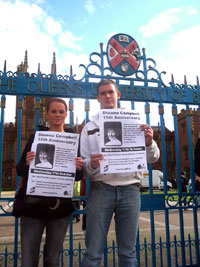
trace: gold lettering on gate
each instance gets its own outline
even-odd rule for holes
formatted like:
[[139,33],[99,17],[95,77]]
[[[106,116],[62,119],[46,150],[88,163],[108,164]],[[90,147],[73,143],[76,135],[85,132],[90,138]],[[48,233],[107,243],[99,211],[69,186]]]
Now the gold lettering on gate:
[[172,100],[177,101],[179,101],[180,96],[179,95],[179,91],[177,90],[172,90],[170,93],[170,95],[172,99]]
[[160,100],[161,102],[163,99],[163,92],[161,90],[157,90],[158,94],[159,94]]
[[[17,90],[13,89],[17,87],[18,83],[16,80],[11,80],[11,92],[17,92]],[[15,84],[16,81],[17,84]]]
[[9,91],[9,81],[8,79],[6,84],[3,84],[1,78],[0,80],[0,89],[1,91],[4,86],[7,87],[6,90]]
[[97,92],[95,92],[94,87],[94,85],[92,84],[90,84],[91,88],[91,94],[95,96],[97,95]]
[[199,93],[197,92],[193,92],[193,102],[199,102],[200,96],[199,98]]
[[75,82],[74,86],[76,86],[74,87],[78,89],[77,94],[78,95],[83,95],[83,90],[81,86],[77,83],[77,85]]
[[27,90],[32,93],[35,93],[39,91],[40,90],[40,86],[38,82],[34,81],[30,81],[27,86]]

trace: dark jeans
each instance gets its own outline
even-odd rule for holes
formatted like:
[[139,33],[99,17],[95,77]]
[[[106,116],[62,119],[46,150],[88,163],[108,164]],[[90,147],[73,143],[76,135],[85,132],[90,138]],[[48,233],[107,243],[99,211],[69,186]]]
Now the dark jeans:
[[22,267],[37,267],[39,260],[40,246],[45,226],[46,228],[46,236],[44,250],[44,267],[59,267],[60,255],[64,240],[70,220],[71,216],[66,217],[59,219],[49,220],[45,220],[23,216],[21,218],[21,240],[22,262]]

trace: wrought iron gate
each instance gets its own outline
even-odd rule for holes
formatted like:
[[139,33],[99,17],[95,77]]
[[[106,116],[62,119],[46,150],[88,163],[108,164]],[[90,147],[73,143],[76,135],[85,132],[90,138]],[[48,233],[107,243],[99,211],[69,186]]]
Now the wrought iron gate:
[[[200,266],[199,235],[199,203],[200,193],[196,192],[193,162],[194,139],[191,124],[192,107],[196,107],[199,116],[200,104],[200,88],[198,80],[195,86],[187,85],[186,79],[184,84],[175,84],[173,79],[166,85],[163,80],[164,72],[159,72],[156,68],[156,62],[151,58],[147,58],[143,48],[141,55],[138,47],[133,54],[136,61],[143,66],[131,73],[127,68],[127,62],[119,69],[119,61],[115,70],[110,62],[112,54],[109,45],[106,52],[100,43],[100,52],[90,53],[90,62],[86,67],[83,63],[79,66],[84,70],[84,74],[78,81],[71,68],[69,75],[62,76],[54,73],[47,75],[40,73],[12,72],[5,69],[0,72],[1,116],[0,128],[0,176],[3,180],[3,148],[5,143],[4,128],[4,113],[7,95],[17,96],[17,156],[15,160],[19,161],[21,153],[22,137],[21,133],[23,102],[27,96],[35,97],[34,111],[35,115],[35,128],[39,123],[39,115],[42,97],[61,97],[69,101],[70,123],[71,128],[73,124],[73,105],[77,98],[85,99],[85,121],[89,121],[90,100],[96,99],[97,83],[103,78],[115,80],[119,87],[121,94],[121,101],[126,101],[132,110],[139,103],[143,106],[147,123],[152,125],[154,114],[150,113],[151,103],[155,103],[158,107],[159,127],[155,128],[158,133],[158,139],[161,152],[161,168],[164,178],[164,189],[161,193],[153,189],[152,166],[149,164],[149,191],[141,194],[142,203],[141,214],[145,214],[144,220],[149,224],[146,230],[139,228],[137,242],[137,255],[139,266]],[[181,182],[180,175],[181,171],[180,154],[180,132],[178,124],[178,107],[181,103],[185,107],[190,176],[192,183],[192,188],[190,192],[186,193],[181,192]],[[174,141],[175,155],[174,168],[177,179],[177,191],[168,191],[167,183],[168,177],[165,115],[165,103],[171,106],[174,131]],[[15,218],[14,246],[0,246],[0,266],[20,266],[20,253],[18,237],[19,221]],[[62,254],[61,265],[68,262],[70,266],[79,266],[84,249],[80,244],[74,248],[73,231],[73,223],[71,223],[68,248],[65,248]],[[107,244],[104,255],[104,266],[117,266],[115,241],[111,244]],[[2,197],[2,192],[0,187],[0,194],[1,222],[11,216],[10,210],[5,208],[6,204],[11,207],[13,198]],[[115,51],[117,55],[123,50],[127,50],[130,35],[120,34],[115,39],[119,38],[124,45],[120,51]],[[157,222],[158,210],[162,217],[161,221],[165,227],[161,234],[156,226]],[[190,222],[189,226],[186,231],[185,224],[190,215]],[[172,219],[175,215],[176,227],[172,227]],[[19,181],[18,176],[15,183],[17,188]],[[83,213],[86,211],[76,211],[76,213]],[[126,60],[125,55],[122,61]]]

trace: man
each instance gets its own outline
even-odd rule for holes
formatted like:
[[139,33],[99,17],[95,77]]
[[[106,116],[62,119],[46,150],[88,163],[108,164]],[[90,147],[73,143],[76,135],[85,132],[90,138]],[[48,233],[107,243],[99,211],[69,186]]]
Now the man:
[[[87,204],[86,239],[86,252],[82,263],[82,267],[96,267],[100,265],[102,255],[105,245],[106,239],[113,214],[115,214],[115,226],[119,263],[119,267],[130,267],[137,266],[137,261],[135,255],[135,249],[137,232],[139,223],[140,203],[140,182],[143,175],[142,172],[111,174],[100,174],[100,162],[103,158],[103,154],[99,154],[100,148],[99,121],[98,113],[91,122],[87,123],[83,129],[81,136],[81,155],[85,160],[85,167],[87,174],[90,179],[90,189]],[[103,80],[98,85],[97,99],[100,104],[101,109],[117,109],[117,103],[120,98],[120,93],[115,82],[108,80]],[[149,125],[145,124],[140,126],[145,134],[145,139],[148,163],[153,163],[157,161],[160,153],[156,143],[153,140],[153,131]]]

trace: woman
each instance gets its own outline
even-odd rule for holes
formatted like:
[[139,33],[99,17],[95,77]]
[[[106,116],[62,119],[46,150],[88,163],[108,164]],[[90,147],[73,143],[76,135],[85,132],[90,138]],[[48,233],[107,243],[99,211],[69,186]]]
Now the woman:
[[[70,198],[58,198],[26,196],[26,188],[27,184],[29,167],[30,161],[34,159],[35,153],[30,150],[34,139],[34,135],[32,135],[29,140],[25,148],[20,161],[17,166],[17,174],[22,177],[22,186],[17,193],[16,202],[16,206],[13,210],[13,216],[20,217],[21,229],[21,240],[22,262],[22,267],[38,267],[41,240],[45,227],[46,229],[46,238],[44,248],[44,266],[59,266],[60,253],[63,245],[64,240],[70,220],[72,212],[74,211],[74,207]],[[64,100],[57,98],[51,98],[48,102],[46,108],[46,116],[49,122],[50,128],[45,130],[61,132],[74,132],[70,129],[64,130],[64,122],[67,115],[67,106]],[[79,157],[75,158],[76,168],[76,180],[82,179],[83,169],[83,159]]]

